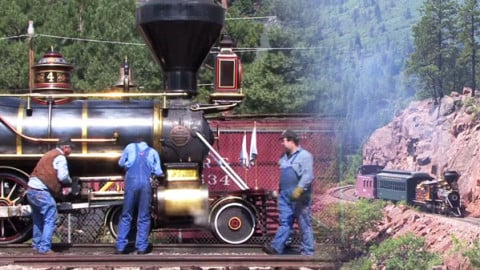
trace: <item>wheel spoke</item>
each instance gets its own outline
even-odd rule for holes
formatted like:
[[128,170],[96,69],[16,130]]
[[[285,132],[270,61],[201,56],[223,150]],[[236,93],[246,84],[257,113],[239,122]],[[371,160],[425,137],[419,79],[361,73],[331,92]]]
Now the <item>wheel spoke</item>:
[[18,197],[16,198],[12,200],[11,199],[12,205],[17,205],[17,203],[21,198],[22,197]]
[[0,183],[1,187],[0,185],[0,198],[5,198],[4,188],[5,184],[6,183],[4,179],[2,179],[2,181]]
[[14,202],[14,201],[19,199],[21,197],[18,197],[14,200],[12,200],[11,199],[13,194],[16,189],[18,185],[16,182],[13,187],[12,186],[11,190],[6,198],[7,199],[11,200],[11,201]]
[[0,225],[0,234],[3,239],[6,235],[5,230],[5,221],[6,220],[2,219]]
[[[24,199],[23,192],[27,186],[27,175],[23,176],[3,171],[0,171],[0,206],[3,207],[22,205],[28,203]],[[14,215],[0,219],[0,237],[1,239],[0,244],[18,243],[26,240],[30,235],[32,228],[32,221],[29,217],[12,216]]]
[[[8,222],[11,227],[15,232],[15,233],[19,233],[19,232],[16,226],[12,221],[12,219],[8,219]],[[2,230],[5,226],[5,223],[3,227],[2,225]]]

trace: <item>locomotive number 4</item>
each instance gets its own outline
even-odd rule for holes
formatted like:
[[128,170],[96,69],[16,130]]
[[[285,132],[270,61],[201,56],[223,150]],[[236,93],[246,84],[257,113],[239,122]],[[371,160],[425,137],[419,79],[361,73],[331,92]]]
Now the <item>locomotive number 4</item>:
[[46,77],[49,83],[50,82],[55,82],[55,76],[53,72],[49,72],[47,76]]

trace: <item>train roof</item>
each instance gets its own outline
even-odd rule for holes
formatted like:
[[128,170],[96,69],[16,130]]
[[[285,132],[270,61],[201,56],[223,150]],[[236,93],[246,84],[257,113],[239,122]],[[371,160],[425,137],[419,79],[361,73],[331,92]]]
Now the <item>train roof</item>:
[[405,179],[416,179],[431,180],[435,179],[429,174],[424,172],[411,171],[393,170],[382,170],[381,172],[377,174],[377,177],[383,178],[384,177],[392,178]]

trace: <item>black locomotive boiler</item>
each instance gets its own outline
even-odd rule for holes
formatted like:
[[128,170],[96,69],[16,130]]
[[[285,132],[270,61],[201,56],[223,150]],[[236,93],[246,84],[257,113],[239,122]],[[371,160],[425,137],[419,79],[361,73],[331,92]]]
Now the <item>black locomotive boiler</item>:
[[445,171],[440,179],[435,179],[428,174],[423,172],[392,170],[385,170],[382,166],[370,165],[365,165],[360,168],[356,178],[355,193],[357,197],[369,199],[380,199],[397,202],[404,201],[408,204],[418,207],[425,211],[456,217],[463,217],[464,213],[464,207],[462,204],[458,187],[458,180],[460,175],[455,171]]
[[[234,108],[241,100],[242,94],[220,94],[209,104],[202,105],[191,101],[197,94],[197,71],[223,30],[225,9],[215,1],[205,0],[186,1],[168,0],[151,0],[136,9],[136,25],[164,72],[164,89],[153,93],[79,94],[72,91],[69,82],[71,69],[57,52],[48,52],[35,68],[34,90],[28,95],[1,95],[0,105],[0,244],[19,242],[30,237],[32,224],[29,214],[29,207],[23,194],[27,186],[28,176],[43,153],[54,147],[56,142],[63,137],[70,137],[76,145],[68,159],[71,175],[77,179],[81,188],[79,192],[68,196],[59,206],[59,211],[71,211],[87,207],[111,207],[105,218],[112,234],[116,237],[116,225],[123,197],[122,187],[123,173],[117,165],[121,152],[126,145],[140,135],[151,145],[160,152],[165,178],[154,181],[152,226],[209,226],[210,210],[221,207],[211,202],[208,189],[201,181],[201,171],[204,159],[211,149],[214,137],[204,114]],[[248,234],[231,241],[238,243],[246,241],[253,232],[253,228],[247,228]],[[244,229],[238,226],[234,230],[241,233]]]

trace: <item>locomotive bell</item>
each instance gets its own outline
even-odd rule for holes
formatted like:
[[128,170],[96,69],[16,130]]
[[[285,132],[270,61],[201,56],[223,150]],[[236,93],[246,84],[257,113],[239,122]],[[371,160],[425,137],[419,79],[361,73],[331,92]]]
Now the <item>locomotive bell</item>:
[[129,92],[129,89],[137,87],[137,83],[134,79],[133,72],[129,64],[127,57],[125,57],[125,59],[124,63],[120,66],[119,71],[119,78],[115,84],[114,85],[115,88],[120,88],[124,90],[124,92]]

